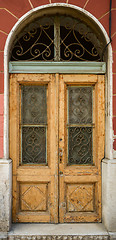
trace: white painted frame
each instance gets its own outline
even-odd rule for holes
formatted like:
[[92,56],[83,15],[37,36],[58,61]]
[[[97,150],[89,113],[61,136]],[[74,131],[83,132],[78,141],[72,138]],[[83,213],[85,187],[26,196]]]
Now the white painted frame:
[[[19,19],[10,32],[7,38],[5,46],[4,55],[4,157],[5,159],[9,159],[9,50],[12,45],[14,37],[17,33],[18,29],[19,29],[21,24],[24,24],[25,21],[35,13],[42,10],[43,9],[51,8],[51,12],[54,7],[64,7],[74,9],[81,13],[85,14],[88,17],[100,28],[106,40],[106,43],[109,43],[110,40],[106,31],[97,18],[96,18],[91,14],[84,9],[81,8],[70,4],[62,3],[55,3],[53,4],[49,4],[37,7],[32,9]],[[107,64],[106,85],[106,119],[105,130],[106,128],[105,137],[105,158],[112,159],[113,157],[113,141],[112,120],[112,48],[110,43],[108,46],[108,57]]]

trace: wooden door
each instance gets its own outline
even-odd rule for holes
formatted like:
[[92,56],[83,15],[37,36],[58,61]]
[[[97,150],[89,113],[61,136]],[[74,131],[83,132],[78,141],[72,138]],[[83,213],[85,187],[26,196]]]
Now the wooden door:
[[10,79],[10,157],[13,161],[13,222],[58,222],[58,172],[58,106],[58,81],[56,75],[44,74],[11,74]]
[[11,74],[10,79],[10,157],[13,161],[13,222],[49,222],[53,223],[62,222],[99,222],[101,218],[101,170],[100,166],[101,160],[104,156],[104,76],[100,75],[52,74]]
[[59,172],[59,222],[101,222],[101,160],[104,156],[104,83],[104,75],[77,75],[73,74],[71,75],[60,75],[59,80],[59,90],[60,94],[59,109],[59,147],[60,151]]

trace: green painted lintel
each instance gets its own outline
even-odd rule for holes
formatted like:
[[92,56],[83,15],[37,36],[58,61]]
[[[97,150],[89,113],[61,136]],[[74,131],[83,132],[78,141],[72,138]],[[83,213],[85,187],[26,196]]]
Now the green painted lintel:
[[106,72],[106,63],[104,62],[39,62],[35,61],[31,62],[23,61],[11,61],[9,64],[9,73],[66,73],[64,74],[73,73],[79,73],[83,74],[87,73],[96,74],[105,74]]

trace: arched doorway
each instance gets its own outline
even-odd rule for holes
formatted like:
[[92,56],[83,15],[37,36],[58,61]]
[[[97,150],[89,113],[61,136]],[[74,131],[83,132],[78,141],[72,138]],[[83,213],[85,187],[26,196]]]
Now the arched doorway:
[[[13,160],[14,172],[13,176],[14,190],[14,207],[13,209],[14,221],[29,222],[58,222],[58,216],[60,222],[99,222],[101,218],[101,175],[100,164],[101,160],[104,156],[104,75],[89,74],[85,75],[81,74],[73,73],[75,65],[78,65],[76,61],[81,61],[85,60],[90,61],[101,61],[102,56],[101,51],[105,43],[96,37],[96,30],[93,34],[93,29],[85,23],[83,18],[79,21],[69,15],[60,15],[55,13],[52,17],[53,32],[51,28],[49,34],[53,34],[53,39],[49,45],[52,46],[49,52],[48,43],[48,39],[41,35],[41,41],[45,40],[47,44],[40,44],[46,46],[36,58],[39,61],[47,60],[42,56],[42,52],[47,56],[49,61],[57,62],[61,69],[55,68],[54,73],[50,70],[44,68],[44,75],[40,69],[40,74],[28,74],[28,70],[25,74],[11,74],[10,80],[10,156]],[[15,41],[12,52],[11,59],[16,58],[14,55],[14,50],[22,38],[26,37],[26,44],[28,36],[34,37],[33,29],[28,29],[25,35],[21,33]],[[72,44],[73,37],[68,38],[68,45],[63,39],[67,40],[66,36],[75,31],[78,36],[78,40]],[[50,17],[36,19],[42,23],[40,24],[45,31],[47,25],[44,20]],[[83,54],[79,48],[83,49],[87,57],[82,58]],[[24,58],[20,60],[34,60],[26,58],[23,53]],[[50,67],[54,68],[55,64],[49,63]],[[92,48],[92,53],[89,59],[90,48]],[[87,51],[83,45],[86,41]],[[75,45],[79,47],[76,53],[75,49]],[[48,57],[52,51],[52,59]],[[39,69],[44,65],[43,61],[40,67],[38,63]],[[64,27],[65,21],[67,22],[67,28]],[[61,70],[64,63],[65,70]],[[22,55],[19,49],[18,56]],[[64,20],[60,24],[60,19]],[[78,29],[78,24],[82,26]],[[37,48],[35,52],[38,54]],[[70,55],[73,55],[72,60]],[[42,148],[42,153],[39,149]],[[71,62],[66,63],[67,60]],[[27,142],[27,135],[29,138]],[[29,157],[29,150],[31,155]],[[61,36],[62,31],[63,37]]]

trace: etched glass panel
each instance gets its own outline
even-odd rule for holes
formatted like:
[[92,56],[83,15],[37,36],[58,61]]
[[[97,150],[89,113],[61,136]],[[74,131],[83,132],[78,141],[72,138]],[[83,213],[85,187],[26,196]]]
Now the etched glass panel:
[[69,127],[68,130],[68,137],[69,141],[68,146],[68,162],[70,165],[73,164],[92,164],[92,128],[90,127]]
[[69,124],[87,124],[92,123],[92,88],[90,87],[68,87],[69,103],[69,120],[68,118]]
[[46,95],[46,86],[22,86],[22,124],[46,124],[47,122],[47,112]]
[[22,127],[22,163],[25,164],[37,164],[46,163],[46,127],[30,127],[25,126],[27,127]]

